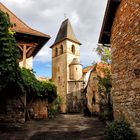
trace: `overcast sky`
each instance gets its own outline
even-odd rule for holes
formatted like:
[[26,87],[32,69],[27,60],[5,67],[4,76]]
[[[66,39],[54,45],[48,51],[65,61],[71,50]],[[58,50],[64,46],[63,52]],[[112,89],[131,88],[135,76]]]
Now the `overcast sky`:
[[85,66],[91,65],[93,61],[99,61],[99,57],[95,51],[97,44],[102,24],[104,14],[107,2],[107,0],[0,0],[0,1],[14,13],[28,25],[34,29],[35,29],[51,36],[51,38],[48,43],[44,46],[34,59],[34,70],[36,71],[36,75],[41,76],[46,76],[51,77],[51,49],[49,48],[53,43],[55,39],[61,24],[65,19],[65,18],[64,14],[70,21],[73,27],[73,29],[77,37],[77,39],[83,44],[80,46],[81,58],[81,63]]

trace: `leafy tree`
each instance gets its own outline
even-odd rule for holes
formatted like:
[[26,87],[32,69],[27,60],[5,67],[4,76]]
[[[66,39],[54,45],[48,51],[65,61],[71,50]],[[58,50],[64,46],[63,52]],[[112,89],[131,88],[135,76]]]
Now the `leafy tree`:
[[20,80],[24,83],[21,83],[23,91],[25,88],[26,90],[24,92],[26,93],[26,97],[28,104],[26,107],[23,102],[20,98],[19,96],[19,98],[23,105],[24,110],[25,108],[26,114],[26,119],[29,120],[30,120],[29,109],[30,104],[31,104],[34,99],[46,99],[44,98],[48,99],[48,103],[51,103],[56,99],[57,95],[56,87],[52,82],[48,81],[41,81],[37,80],[33,71],[25,68],[22,68],[21,70],[22,76],[22,80]]
[[19,51],[17,46],[16,41],[13,35],[13,33],[10,29],[13,25],[12,23],[11,25],[8,14],[6,14],[0,10],[0,93],[1,93],[5,92],[5,89],[8,89],[12,85],[13,87],[13,84],[17,86],[18,84],[17,80],[18,82],[20,75],[20,69],[18,63],[18,61],[20,57]]
[[[106,67],[107,68],[103,68],[102,70],[104,74],[104,77],[102,77],[98,75],[98,82],[99,80],[98,88],[101,99],[100,102],[100,111],[101,109],[100,118],[102,119],[109,120],[107,119],[112,120],[113,118],[113,110],[111,100],[111,90],[112,86],[111,79],[111,72],[110,68]],[[102,61],[110,65],[111,63],[111,50],[109,46],[100,45],[99,44],[96,50],[96,51],[101,58]]]
[[27,99],[31,97],[32,99],[33,97],[40,98],[48,98],[49,103],[51,103],[55,100],[57,96],[56,91],[56,86],[50,82],[42,82],[37,80],[34,74],[31,70],[23,68],[21,69],[19,66],[18,62],[20,58],[20,55],[18,47],[16,41],[14,37],[14,33],[9,29],[13,27],[14,26],[10,22],[8,14],[6,14],[0,10],[0,94],[5,98],[1,98],[1,102],[3,99],[3,103],[6,101],[8,96],[12,97],[15,96],[20,99],[21,103],[23,104],[23,108],[26,113],[28,114],[28,110],[27,106],[23,102],[19,95],[24,94],[26,95],[25,98],[27,97]]
[[109,64],[111,63],[111,51],[109,47],[110,46],[98,45],[97,50],[96,48],[96,52],[100,55],[102,61],[103,61]]
[[26,89],[25,93],[29,94],[27,95],[33,97],[48,98],[49,103],[52,103],[57,96],[56,87],[52,82],[48,81],[41,81],[37,80],[33,71],[25,68],[22,68],[21,70],[22,76],[22,80],[20,81],[23,81],[22,85],[24,90],[25,89]]
[[105,75],[103,76],[105,77],[102,77],[98,75],[99,84],[98,85],[99,90],[99,94],[101,98],[100,103],[100,108],[101,112],[100,115],[100,119],[105,120],[112,120],[113,118],[113,109],[111,97],[111,90],[112,86],[111,79],[111,72],[109,68],[104,68],[106,69],[103,69]]

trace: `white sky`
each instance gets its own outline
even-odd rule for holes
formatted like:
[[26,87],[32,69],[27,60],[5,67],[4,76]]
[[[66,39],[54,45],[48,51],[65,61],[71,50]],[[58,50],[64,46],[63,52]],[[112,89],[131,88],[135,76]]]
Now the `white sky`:
[[[85,66],[91,65],[93,61],[99,61],[99,58],[96,53],[95,50],[97,46],[99,35],[101,28],[107,0],[0,0],[0,1],[14,13],[27,24],[34,29],[35,29],[51,36],[51,38],[49,42],[45,45],[37,55],[34,60],[34,64],[38,63],[42,64],[40,68],[35,67],[35,71],[42,68],[43,64],[47,69],[47,64],[49,64],[48,68],[51,72],[51,49],[49,48],[53,43],[55,39],[61,24],[65,19],[64,14],[66,14],[67,18],[69,18],[72,25],[77,38],[82,44],[80,47],[81,57],[81,63]],[[43,74],[43,69],[42,71],[39,75]]]

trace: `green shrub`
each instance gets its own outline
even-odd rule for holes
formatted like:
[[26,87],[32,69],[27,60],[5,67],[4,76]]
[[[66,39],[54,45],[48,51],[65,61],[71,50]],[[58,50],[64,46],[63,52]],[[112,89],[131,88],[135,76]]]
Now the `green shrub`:
[[56,114],[60,112],[60,108],[61,100],[60,96],[57,95],[57,97],[53,102],[49,108],[49,118],[53,118],[57,115]]
[[123,121],[113,121],[115,122],[108,123],[105,130],[104,135],[105,133],[105,139],[108,140],[136,140],[136,136],[134,132],[130,129],[130,125],[127,123]]

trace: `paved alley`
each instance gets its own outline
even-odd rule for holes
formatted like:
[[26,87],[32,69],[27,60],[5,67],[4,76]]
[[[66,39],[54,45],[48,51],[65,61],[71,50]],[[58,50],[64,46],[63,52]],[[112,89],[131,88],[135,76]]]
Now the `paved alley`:
[[77,114],[79,115],[73,114],[75,115],[59,115],[54,119],[50,119],[38,121],[30,121],[24,124],[0,124],[0,140],[103,140],[103,138],[104,124],[97,119],[99,118],[85,117],[81,114],[82,115]]

